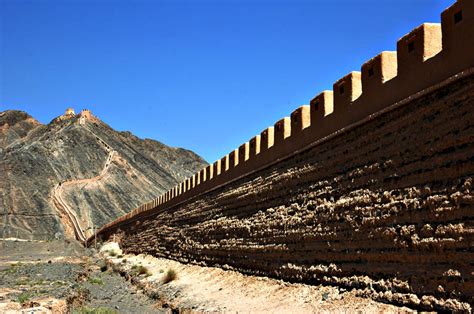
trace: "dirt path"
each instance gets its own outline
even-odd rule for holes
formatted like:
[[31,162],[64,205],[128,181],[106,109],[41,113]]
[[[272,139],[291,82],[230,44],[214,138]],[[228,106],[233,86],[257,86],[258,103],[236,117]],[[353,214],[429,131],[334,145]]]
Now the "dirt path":
[[[144,255],[133,255],[129,254],[121,256],[121,251],[116,243],[108,243],[100,249],[116,271],[130,278],[136,285],[141,287],[146,293],[160,296],[163,304],[174,309],[196,312],[257,313],[299,313],[344,312],[351,313],[360,311],[366,313],[400,313],[415,312],[407,308],[390,305],[357,296],[356,291],[349,291],[337,287],[317,285],[294,284],[265,277],[248,276],[234,271],[211,267],[203,267],[195,265],[184,264],[171,260]],[[170,275],[173,270],[176,275],[175,279],[171,280]]]
[[94,183],[102,179],[109,169],[116,155],[116,151],[112,149],[109,145],[86,126],[84,125],[85,129],[92,134],[105,149],[108,153],[106,161],[99,175],[91,178],[75,179],[59,183],[54,187],[52,195],[53,204],[56,206],[60,213],[62,213],[66,219],[61,219],[65,228],[67,234],[74,234],[75,238],[83,244],[87,238],[84,232],[84,230],[74,210],[72,210],[68,204],[63,200],[62,196],[64,187],[82,184]]
[[84,242],[86,239],[85,235],[77,217],[74,211],[70,209],[70,208],[64,201],[61,196],[62,192],[62,184],[58,184],[54,187],[52,198],[53,198],[53,202],[58,209],[63,213],[65,213],[67,217],[69,222],[68,227],[73,229],[74,234],[76,239],[82,242]]

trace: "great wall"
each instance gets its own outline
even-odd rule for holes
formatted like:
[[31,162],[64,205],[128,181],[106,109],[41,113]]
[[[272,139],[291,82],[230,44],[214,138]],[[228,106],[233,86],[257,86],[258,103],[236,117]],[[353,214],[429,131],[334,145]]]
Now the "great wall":
[[325,91],[303,106],[225,156],[164,194],[101,228],[96,235],[102,240],[118,238],[124,251],[131,253],[146,253],[189,263],[233,269],[245,273],[267,276],[298,282],[330,284],[358,290],[360,294],[374,299],[420,309],[470,311],[474,302],[474,197],[473,193],[474,151],[474,0],[459,0],[441,14],[441,24],[423,24],[399,40],[396,52],[384,52],[363,64],[360,72],[353,72],[334,83],[333,91]]
[[96,138],[98,142],[103,146],[108,155],[103,167],[99,174],[96,176],[91,178],[73,179],[58,183],[53,189],[51,197],[53,203],[58,210],[60,216],[67,235],[74,235],[75,238],[81,242],[85,242],[87,239],[87,231],[89,235],[93,235],[93,230],[84,228],[84,223],[89,222],[90,225],[90,217],[84,217],[82,220],[78,218],[76,213],[64,200],[62,196],[64,187],[91,183],[100,180],[105,176],[111,165],[116,154],[116,151],[112,149],[109,145],[89,128],[87,124],[87,121],[95,119],[91,112],[86,109],[82,110],[77,116],[72,108],[68,108],[64,115],[58,117],[57,119],[62,121],[76,118],[77,122]]

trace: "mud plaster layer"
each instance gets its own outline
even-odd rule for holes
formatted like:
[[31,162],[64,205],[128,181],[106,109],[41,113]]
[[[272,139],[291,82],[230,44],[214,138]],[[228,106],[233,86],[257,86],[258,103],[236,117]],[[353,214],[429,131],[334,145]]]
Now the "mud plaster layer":
[[310,283],[321,283],[360,289],[361,294],[380,300],[426,309],[468,309],[474,303],[474,193],[474,78],[470,77],[454,83],[341,135],[259,172],[176,207],[121,226],[115,233],[121,235],[121,246],[129,253],[147,253],[180,261],[234,269],[242,272]]

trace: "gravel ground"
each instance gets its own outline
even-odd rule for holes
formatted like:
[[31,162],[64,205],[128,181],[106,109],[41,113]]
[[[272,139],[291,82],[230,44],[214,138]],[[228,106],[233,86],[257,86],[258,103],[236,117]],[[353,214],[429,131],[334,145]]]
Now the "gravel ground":
[[76,242],[63,241],[43,242],[0,241],[0,313],[20,313],[26,309],[40,309],[48,313],[87,313],[99,309],[106,313],[167,313],[161,306],[156,306],[157,301],[149,298],[124,278],[104,266],[105,262],[92,250],[85,249]]
[[118,274],[113,272],[110,269],[104,272],[98,271],[91,273],[88,281],[83,284],[83,287],[89,291],[91,297],[83,306],[90,308],[111,308],[120,313],[166,313],[166,311],[155,306],[156,302],[145,295],[133,285]]
[[31,296],[38,295],[49,295],[56,298],[65,298],[71,294],[71,290],[77,286],[77,279],[83,274],[84,270],[83,265],[68,263],[39,263],[21,264],[23,263],[14,264],[8,268],[4,268],[0,273],[0,288],[10,288],[14,287],[23,292],[28,292]]
[[53,261],[60,261],[66,259],[70,261],[77,258],[93,254],[93,251],[85,249],[82,245],[75,241],[22,241],[13,239],[8,241],[2,240],[0,238],[0,267],[8,267],[13,263],[23,262],[24,263],[30,263]]

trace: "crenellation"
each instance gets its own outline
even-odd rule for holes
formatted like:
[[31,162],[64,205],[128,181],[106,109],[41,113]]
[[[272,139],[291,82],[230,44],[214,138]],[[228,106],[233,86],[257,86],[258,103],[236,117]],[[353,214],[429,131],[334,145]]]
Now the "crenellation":
[[393,51],[385,51],[363,64],[361,69],[362,89],[364,94],[376,94],[380,88],[382,84],[392,79],[397,76],[397,53]]
[[246,162],[249,159],[250,155],[250,143],[248,142],[246,142],[240,146],[238,150],[239,162],[242,163]]
[[260,138],[261,140],[260,152],[266,151],[272,147],[273,147],[274,143],[274,128],[275,127],[271,126],[261,132]]
[[428,23],[424,23],[397,41],[397,53],[398,75],[403,76],[413,75],[413,72],[417,70],[422,63],[435,56],[442,50],[442,41],[441,24]]
[[214,163],[213,171],[214,169],[213,177],[216,177],[220,175],[221,173],[222,168],[221,166],[222,160],[220,159],[218,160]]
[[172,199],[176,197],[177,195],[177,191],[176,187],[174,187],[170,190],[172,191],[171,196]]
[[233,151],[229,153],[229,169],[231,169],[235,167],[239,164],[239,149],[234,149]]
[[84,118],[88,120],[92,119],[93,117],[92,112],[88,109],[84,109],[80,112],[79,116]]
[[249,142],[249,158],[253,158],[260,153],[261,145],[261,135],[256,135],[256,136],[252,138]]
[[274,128],[274,146],[276,147],[282,143],[285,139],[291,136],[291,120],[289,117],[285,117],[275,123]]
[[458,0],[458,1],[441,13],[442,29],[442,46],[444,57],[445,73],[454,74],[470,66],[474,66],[472,55],[474,55],[474,45],[467,43],[472,43],[474,40],[474,35],[472,30],[474,29],[474,4],[472,0]]
[[203,183],[207,181],[207,175],[206,168],[204,168],[200,170],[200,179],[201,183]]
[[347,111],[349,105],[350,105],[361,96],[362,92],[361,73],[357,71],[353,71],[337,81],[333,84],[334,110],[335,114],[343,116],[343,112]]
[[180,184],[182,184],[182,188],[183,194],[187,192],[188,190],[187,185],[187,181],[185,180]]
[[225,156],[221,158],[221,173],[223,173],[229,170],[229,154],[226,154]]
[[189,190],[192,190],[195,186],[195,175],[193,174],[189,179]]
[[[472,42],[472,32],[470,31],[474,26],[474,3],[470,0],[459,0],[442,12],[441,16],[442,26],[442,47],[443,51],[450,52],[457,49],[459,43],[463,43]],[[465,48],[470,51],[474,49],[471,44],[465,47]]]
[[194,176],[195,178],[195,187],[199,186],[201,183],[200,171],[196,172]]
[[206,177],[209,179],[207,180],[212,180],[214,178],[214,174],[215,164],[211,164],[206,167]]
[[312,99],[310,103],[311,123],[311,128],[316,128],[320,127],[319,124],[323,118],[333,113],[334,109],[334,100],[333,91],[327,90],[321,93],[317,96]]
[[303,130],[311,126],[311,121],[310,106],[306,105],[304,105],[294,110],[291,115],[291,136],[296,136],[300,134]]

